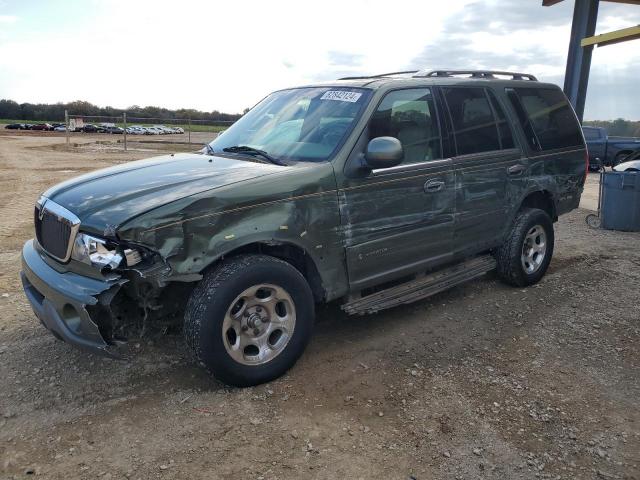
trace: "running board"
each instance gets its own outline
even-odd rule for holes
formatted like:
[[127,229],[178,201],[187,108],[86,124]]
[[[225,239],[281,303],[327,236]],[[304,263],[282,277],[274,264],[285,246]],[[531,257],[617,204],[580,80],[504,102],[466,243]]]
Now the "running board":
[[441,292],[458,285],[479,277],[496,268],[495,259],[490,255],[476,257],[396,286],[350,301],[342,305],[342,309],[349,314],[368,314],[375,313],[381,310],[417,301]]

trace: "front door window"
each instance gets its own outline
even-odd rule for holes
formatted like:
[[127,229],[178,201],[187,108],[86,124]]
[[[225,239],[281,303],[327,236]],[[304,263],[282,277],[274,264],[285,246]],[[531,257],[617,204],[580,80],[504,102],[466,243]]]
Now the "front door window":
[[403,144],[404,156],[403,164],[412,164],[442,158],[440,137],[433,98],[431,91],[427,88],[392,91],[386,95],[372,117],[369,126],[369,139],[384,136],[396,137]]

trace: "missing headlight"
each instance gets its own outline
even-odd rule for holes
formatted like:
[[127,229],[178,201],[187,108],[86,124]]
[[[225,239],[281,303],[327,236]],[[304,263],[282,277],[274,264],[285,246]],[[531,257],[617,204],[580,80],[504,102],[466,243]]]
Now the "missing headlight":
[[111,249],[107,247],[107,242],[103,240],[80,232],[76,237],[72,251],[71,258],[100,269],[107,267],[111,269],[115,269],[121,264],[123,257],[115,248]]

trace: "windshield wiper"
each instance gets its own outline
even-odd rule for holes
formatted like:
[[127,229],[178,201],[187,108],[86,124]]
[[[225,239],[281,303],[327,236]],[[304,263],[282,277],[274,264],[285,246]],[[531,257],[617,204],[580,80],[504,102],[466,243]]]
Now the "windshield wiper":
[[239,145],[223,148],[223,152],[236,153],[243,153],[254,156],[259,156],[265,159],[274,164],[282,166],[286,166],[287,164],[280,160],[270,155],[265,151],[248,146],[244,145]]

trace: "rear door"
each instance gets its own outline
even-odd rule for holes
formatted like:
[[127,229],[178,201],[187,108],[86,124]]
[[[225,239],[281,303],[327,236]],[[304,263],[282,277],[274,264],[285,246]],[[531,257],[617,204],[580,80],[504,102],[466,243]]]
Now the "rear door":
[[529,181],[532,188],[549,191],[553,196],[558,216],[578,207],[586,176],[586,151],[583,134],[575,113],[561,90],[557,86],[507,87],[506,92],[511,103],[518,116],[527,141],[531,171]]
[[362,154],[369,140],[376,137],[391,136],[400,139],[406,156],[401,164],[391,168],[374,170],[363,176],[346,176],[339,180],[340,210],[351,289],[360,289],[443,263],[450,258],[455,196],[454,179],[450,158],[443,158],[440,131],[434,96],[430,88],[412,88],[389,91],[381,101],[352,153],[352,159]]
[[526,171],[526,159],[514,144],[512,131],[502,108],[491,91],[481,87],[452,86],[441,88],[448,110],[456,151],[454,162],[456,193],[456,210],[453,246],[457,252],[472,253],[488,249],[498,244],[507,221],[507,212],[514,196],[518,196]]

